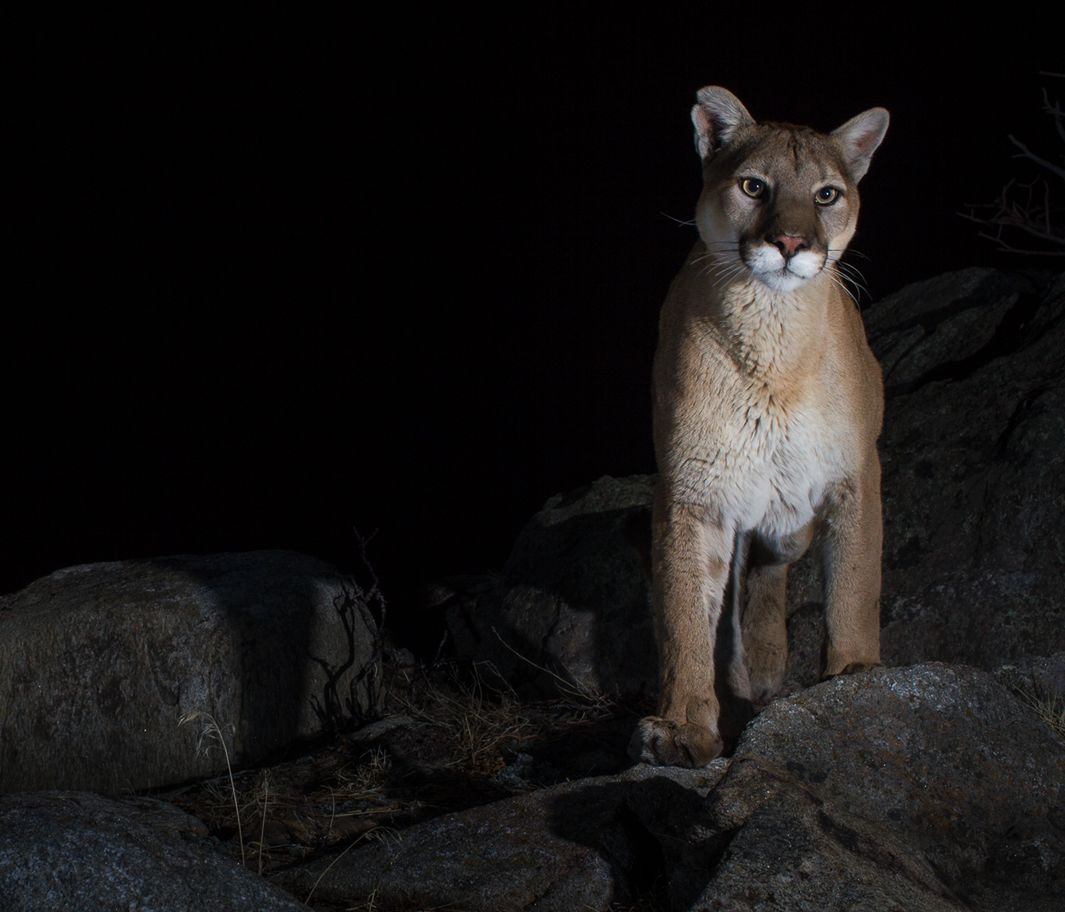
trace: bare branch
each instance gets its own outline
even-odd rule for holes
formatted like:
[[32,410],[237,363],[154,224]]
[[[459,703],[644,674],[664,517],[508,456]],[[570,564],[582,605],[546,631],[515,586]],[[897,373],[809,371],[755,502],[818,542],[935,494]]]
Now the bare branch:
[[[1059,233],[1047,232],[1041,228],[1015,218],[1000,218],[996,219],[970,219],[979,223],[1007,228],[1012,228],[1044,241],[1065,247],[1065,236]],[[1062,255],[1065,251],[1060,252],[1054,251],[1047,252],[1056,255]]]
[[1022,154],[1013,156],[1016,158],[1024,158],[1034,162],[1044,169],[1045,169],[1065,180],[1065,168],[1054,164],[1033,153],[1022,143],[1011,134],[1008,138],[1016,147],[1020,149]]
[[1014,254],[1018,254],[1034,256],[1044,256],[1059,257],[1063,255],[1061,252],[1052,250],[1035,250],[1015,247],[1002,240],[1001,237],[980,232],[977,236],[997,243],[1000,251]]
[[1051,102],[1046,88],[1043,88],[1044,111],[1054,117],[1055,127],[1060,138],[1065,142],[1065,112],[1058,101]]
[[[1063,208],[1052,203],[1050,182],[1041,176],[1028,183],[1021,183],[1014,177],[1000,191],[997,202],[984,204],[968,204],[969,212],[958,215],[985,228],[978,236],[996,243],[999,249],[1005,252],[1044,256],[1065,256],[1065,226],[1062,222]],[[1054,162],[1033,151],[1014,135],[1010,134],[1009,140],[1019,152],[1014,158],[1030,161],[1044,173],[1065,180],[1065,166]],[[1042,110],[1052,117],[1058,137],[1065,143],[1065,111],[1057,99],[1052,101],[1045,86],[1042,91]],[[1045,245],[1051,245],[1051,249],[1032,249],[1021,247],[1007,239],[1013,233],[1017,233]],[[1065,78],[1065,74],[1043,73],[1054,78]]]

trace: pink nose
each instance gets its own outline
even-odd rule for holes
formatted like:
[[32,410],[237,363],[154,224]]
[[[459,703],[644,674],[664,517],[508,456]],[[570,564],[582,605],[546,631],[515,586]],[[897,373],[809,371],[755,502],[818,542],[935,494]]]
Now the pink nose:
[[787,234],[780,234],[779,236],[767,238],[769,242],[778,248],[785,258],[791,258],[797,251],[808,248],[808,245],[803,237]]

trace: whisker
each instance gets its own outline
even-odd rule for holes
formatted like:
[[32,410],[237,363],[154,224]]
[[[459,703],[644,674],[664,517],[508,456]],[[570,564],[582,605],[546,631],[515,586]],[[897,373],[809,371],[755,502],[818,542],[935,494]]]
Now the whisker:
[[832,282],[858,306],[858,300],[846,285],[841,281],[839,277],[830,270],[828,270],[828,276]]
[[660,211],[660,215],[672,221],[680,226],[695,226],[696,222],[693,220],[684,220],[678,219],[664,212]]
[[725,281],[740,273],[743,269],[742,265],[727,264],[729,265],[719,265],[714,268],[710,268],[703,271],[702,276],[716,279],[715,287]]
[[[720,258],[724,255],[733,254],[737,253],[737,247],[715,249],[709,250],[692,259],[691,262],[699,262],[708,258]],[[734,258],[730,256],[726,256],[726,262],[731,262]]]
[[740,261],[728,265],[728,266],[721,271],[713,285],[715,289],[728,282],[743,272],[746,266]]
[[[866,296],[872,297],[868,287],[868,282],[862,271],[852,263],[839,259],[835,259],[830,261],[833,268],[844,282],[852,286],[859,295],[863,292]],[[853,252],[868,259],[865,255],[850,248],[847,253]]]
[[861,275],[856,275],[853,273],[839,273],[842,277],[855,284],[860,288],[863,288],[867,291],[869,291],[869,282],[867,282],[865,276]]
[[836,260],[835,262],[839,267],[855,273],[861,275],[861,270],[855,265],[844,260]]
[[863,277],[853,274],[841,269],[838,273],[842,279],[859,287],[868,289]]
[[834,265],[842,275],[847,278],[857,282],[863,285],[867,284],[866,276],[856,267],[850,264],[844,263],[838,263]]
[[[863,291],[868,295],[869,293],[867,288],[852,277],[834,268],[840,264],[834,264],[827,272],[834,284],[850,297],[853,302],[858,306],[860,296]],[[852,292],[849,286],[853,286],[855,292]]]

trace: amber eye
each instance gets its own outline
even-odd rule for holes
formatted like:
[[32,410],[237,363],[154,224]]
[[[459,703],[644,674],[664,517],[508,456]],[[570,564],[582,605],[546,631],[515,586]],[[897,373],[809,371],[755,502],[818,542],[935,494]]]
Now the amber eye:
[[754,178],[746,178],[741,180],[740,185],[743,192],[750,197],[755,198],[761,197],[765,193],[766,185],[764,181]]
[[831,205],[837,201],[841,195],[841,191],[837,187],[827,186],[822,188],[815,193],[815,202],[820,205],[825,206]]

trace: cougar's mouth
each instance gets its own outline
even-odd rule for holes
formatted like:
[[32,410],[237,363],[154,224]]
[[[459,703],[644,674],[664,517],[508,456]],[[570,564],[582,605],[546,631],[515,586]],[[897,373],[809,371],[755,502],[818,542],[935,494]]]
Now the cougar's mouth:
[[786,254],[772,244],[763,242],[743,245],[741,254],[743,261],[754,277],[773,290],[785,292],[794,290],[816,276],[824,267],[825,257],[813,249],[805,249]]

